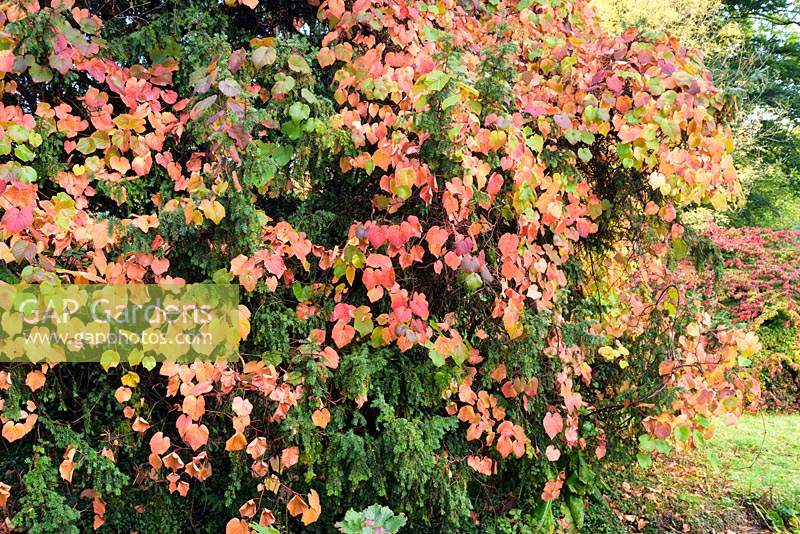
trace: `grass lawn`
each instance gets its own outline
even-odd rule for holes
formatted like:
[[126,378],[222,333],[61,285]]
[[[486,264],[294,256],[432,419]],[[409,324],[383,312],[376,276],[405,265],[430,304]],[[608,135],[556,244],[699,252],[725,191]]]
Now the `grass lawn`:
[[772,494],[779,500],[788,500],[800,504],[800,415],[764,415],[744,416],[736,427],[720,427],[708,446],[708,455],[712,465],[718,462],[717,468],[730,479],[735,490],[744,494]]
[[610,526],[609,516],[597,519],[587,532],[618,534],[625,532],[659,533],[663,532],[745,534],[772,532],[800,534],[800,415],[761,414],[743,417],[735,428],[720,424],[714,437],[709,443],[692,454],[661,457],[646,471],[636,468],[633,473],[621,474],[619,479],[630,482],[613,483],[607,499],[620,523],[616,526]]

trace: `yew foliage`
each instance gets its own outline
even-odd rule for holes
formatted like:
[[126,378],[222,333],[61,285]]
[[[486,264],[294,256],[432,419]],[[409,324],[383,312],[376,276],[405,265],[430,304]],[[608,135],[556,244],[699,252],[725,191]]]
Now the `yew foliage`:
[[[327,528],[347,510],[383,500],[420,527],[481,529],[512,506],[536,508],[538,525],[578,527],[609,450],[620,459],[631,441],[643,444],[642,456],[669,446],[688,447],[713,433],[712,417],[725,415],[730,422],[756,400],[758,387],[737,362],[757,350],[755,337],[713,322],[674,281],[673,263],[688,252],[679,213],[701,203],[720,209],[739,195],[723,96],[715,88],[700,54],[661,34],[606,35],[583,0],[460,2],[326,0],[313,9],[246,0],[141,8],[89,1],[1,2],[0,204],[3,238],[0,248],[6,282],[144,283],[239,282],[246,296],[240,310],[241,362],[127,363],[111,372],[66,370],[66,365],[6,366],[0,373],[3,446],[22,451],[36,440],[59,445],[60,475],[67,486],[82,483],[93,503],[94,528],[100,528],[127,501],[92,478],[88,461],[119,463],[144,504],[163,487],[168,498],[196,499],[222,469],[225,503],[218,506],[228,532],[248,532],[250,521],[292,529],[303,525]],[[76,402],[53,403],[53,392],[89,387],[75,372],[101,377],[108,419],[66,439],[59,429],[83,410]],[[12,480],[0,503],[13,514],[29,489]]]

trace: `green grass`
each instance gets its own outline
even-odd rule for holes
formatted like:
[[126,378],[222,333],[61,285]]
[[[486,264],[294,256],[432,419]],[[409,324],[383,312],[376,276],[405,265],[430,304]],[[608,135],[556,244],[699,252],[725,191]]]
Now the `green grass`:
[[708,446],[712,465],[716,463],[714,456],[718,461],[718,468],[732,481],[734,492],[746,495],[771,495],[777,500],[800,504],[800,415],[780,415],[764,414],[742,417],[736,427],[721,426]]
[[[658,458],[651,469],[634,468],[629,472],[621,471],[610,479],[611,486],[607,496],[614,510],[590,509],[587,532],[609,534],[638,531],[648,534],[693,532],[705,534],[725,532],[752,534],[767,532],[786,534],[800,534],[800,415],[764,414],[741,417],[737,426],[729,427],[719,422],[715,435],[706,445],[691,453],[678,453]],[[647,523],[634,529],[641,519]]]

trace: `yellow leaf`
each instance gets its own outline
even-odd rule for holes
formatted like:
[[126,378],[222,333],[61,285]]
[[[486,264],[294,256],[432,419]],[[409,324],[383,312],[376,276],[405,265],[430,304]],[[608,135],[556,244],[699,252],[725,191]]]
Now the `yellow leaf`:
[[16,259],[11,250],[5,243],[0,243],[0,261],[7,263],[15,263]]
[[200,206],[202,211],[206,217],[214,222],[214,224],[218,224],[225,216],[225,208],[220,202],[215,200],[213,201],[203,200]]
[[128,114],[122,114],[117,116],[113,120],[114,124],[119,128],[125,130],[131,130],[144,131],[145,122],[144,119]]
[[125,374],[121,379],[122,384],[131,388],[135,388],[139,384],[140,378],[137,373],[131,371]]

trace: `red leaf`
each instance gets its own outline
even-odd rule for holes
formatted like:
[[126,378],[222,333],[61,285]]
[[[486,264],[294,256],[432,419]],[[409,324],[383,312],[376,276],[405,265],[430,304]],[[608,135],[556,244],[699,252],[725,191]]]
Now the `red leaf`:
[[544,427],[545,431],[550,438],[551,439],[555,438],[558,434],[563,428],[563,421],[562,416],[558,413],[554,413],[548,412],[545,416],[543,422]]
[[11,233],[16,234],[31,226],[33,222],[33,206],[27,206],[22,208],[13,207],[6,210],[2,218],[2,225]]

